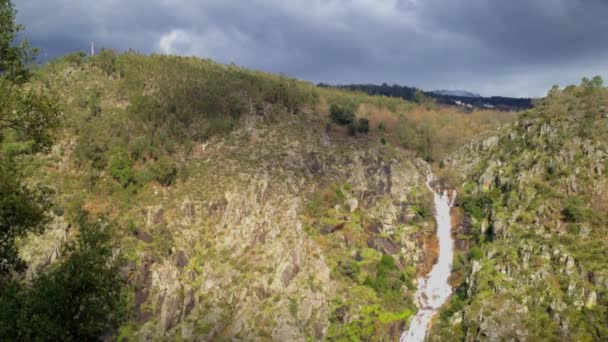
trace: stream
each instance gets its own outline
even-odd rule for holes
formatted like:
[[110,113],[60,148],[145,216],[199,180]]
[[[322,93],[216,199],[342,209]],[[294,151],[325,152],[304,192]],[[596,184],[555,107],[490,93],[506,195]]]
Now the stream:
[[449,297],[453,291],[447,280],[451,273],[453,256],[454,252],[453,247],[453,241],[451,233],[451,222],[450,211],[451,205],[447,190],[441,193],[437,193],[431,186],[432,177],[427,180],[427,185],[434,195],[435,215],[437,226],[437,233],[439,244],[439,255],[437,263],[434,265],[430,273],[419,278],[416,296],[419,308],[418,312],[412,319],[408,330],[403,333],[400,339],[401,342],[422,342],[425,338],[431,321],[435,313]]

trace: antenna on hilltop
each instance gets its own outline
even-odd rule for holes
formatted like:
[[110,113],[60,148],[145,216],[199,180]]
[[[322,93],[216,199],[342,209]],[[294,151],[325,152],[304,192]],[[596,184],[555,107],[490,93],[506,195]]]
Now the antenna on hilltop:
[[91,51],[90,56],[94,56],[95,52],[95,48],[94,41],[91,41]]

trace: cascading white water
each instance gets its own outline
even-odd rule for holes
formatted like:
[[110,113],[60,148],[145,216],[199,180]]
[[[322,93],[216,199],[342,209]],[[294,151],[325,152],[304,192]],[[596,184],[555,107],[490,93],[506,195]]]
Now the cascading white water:
[[452,293],[452,289],[447,280],[451,274],[453,257],[453,240],[451,234],[450,200],[447,191],[440,194],[434,191],[430,184],[432,179],[428,179],[427,185],[434,194],[435,214],[437,225],[437,234],[439,242],[439,257],[437,262],[428,275],[419,278],[418,287],[416,294],[416,298],[419,305],[419,310],[412,320],[408,331],[404,332],[399,340],[402,342],[421,342],[425,339],[429,326],[431,320],[436,312]]

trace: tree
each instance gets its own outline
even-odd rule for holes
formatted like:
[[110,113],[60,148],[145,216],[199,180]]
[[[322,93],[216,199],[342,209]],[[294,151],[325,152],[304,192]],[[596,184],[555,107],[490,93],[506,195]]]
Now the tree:
[[59,107],[55,99],[47,95],[46,91],[32,83],[28,67],[36,53],[25,41],[15,45],[15,39],[22,26],[14,24],[15,12],[10,0],[0,0],[0,341],[87,341],[96,340],[120,321],[124,312],[122,289],[123,282],[119,275],[117,261],[112,257],[111,226],[102,220],[91,221],[82,213],[78,219],[79,233],[78,240],[67,244],[62,250],[66,257],[56,263],[31,283],[22,282],[12,275],[24,269],[25,263],[19,258],[16,241],[30,232],[40,232],[45,226],[49,206],[48,193],[43,187],[29,185],[22,174],[23,158],[15,157],[47,149],[52,144],[53,131],[59,123]]
[[581,83],[581,85],[585,88],[601,88],[603,85],[603,80],[601,76],[597,75],[590,79],[587,77],[583,77]]
[[79,235],[78,240],[68,245],[66,251],[69,256],[56,268],[40,276],[30,286],[13,281],[6,285],[0,295],[0,340],[47,341],[88,341],[97,340],[100,335],[117,325],[124,317],[126,307],[122,290],[122,280],[118,271],[118,262],[112,259],[111,235],[113,226],[104,220],[91,220],[82,212],[79,217]]
[[46,191],[35,191],[41,189],[30,189],[25,186],[20,176],[16,171],[13,163],[7,163],[4,159],[0,159],[0,285],[2,284],[2,280],[1,276],[8,274],[12,271],[21,271],[25,267],[24,263],[20,260],[15,244],[15,240],[30,231],[40,231],[46,220],[45,212],[48,208],[48,201],[46,201]]
[[601,76],[597,75],[592,78],[591,83],[593,87],[599,88],[603,86],[603,80]]
[[60,112],[56,101],[47,95],[44,90],[25,84],[30,78],[28,66],[33,60],[36,51],[25,41],[15,45],[15,39],[22,26],[14,23],[15,11],[10,0],[0,0],[0,285],[2,285],[2,277],[13,271],[19,271],[24,265],[19,259],[15,244],[15,240],[30,231],[40,231],[45,221],[45,212],[48,207],[46,199],[48,192],[39,187],[27,187],[20,172],[15,156],[22,154],[36,152],[49,146],[52,139],[52,129],[58,125]]
[[15,23],[15,18],[16,12],[10,0],[0,0],[0,74],[2,78],[10,80],[17,83],[24,83],[29,77],[29,71],[27,67],[34,59],[38,49],[33,49],[25,39],[18,44],[14,44],[18,34],[23,28],[23,26]]

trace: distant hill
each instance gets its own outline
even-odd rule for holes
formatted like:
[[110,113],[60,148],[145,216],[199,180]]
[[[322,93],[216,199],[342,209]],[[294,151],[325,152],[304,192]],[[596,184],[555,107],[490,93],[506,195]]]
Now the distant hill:
[[385,83],[381,85],[369,84],[360,84],[332,85],[320,83],[320,87],[345,89],[349,90],[360,91],[373,95],[380,95],[392,97],[399,97],[411,101],[418,102],[422,99],[421,95],[435,99],[439,104],[459,106],[469,109],[479,108],[492,109],[507,111],[519,111],[533,108],[532,98],[514,98],[497,96],[489,97],[483,97],[478,94],[466,91],[454,91],[444,90],[427,92],[414,87],[395,85],[389,85]]
[[430,93],[443,96],[449,96],[466,97],[477,98],[481,97],[481,95],[476,93],[468,92],[470,91],[458,90],[437,90]]

